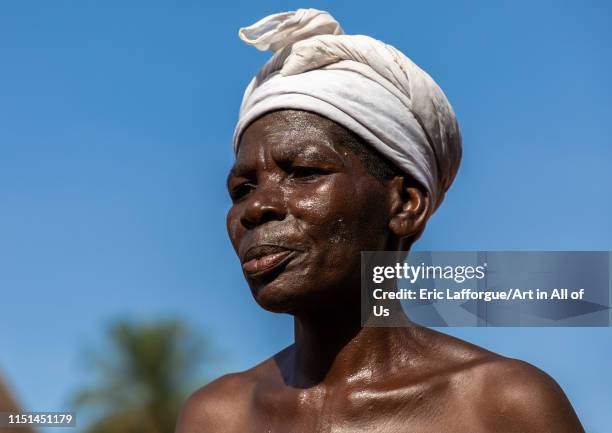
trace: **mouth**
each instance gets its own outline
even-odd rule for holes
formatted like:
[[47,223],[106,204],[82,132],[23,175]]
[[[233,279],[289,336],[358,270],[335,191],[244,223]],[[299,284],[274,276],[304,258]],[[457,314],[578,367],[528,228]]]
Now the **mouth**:
[[263,245],[255,247],[249,249],[245,255],[242,266],[243,270],[247,276],[257,279],[261,279],[269,276],[273,273],[275,273],[282,269],[296,254],[295,250],[273,245]]

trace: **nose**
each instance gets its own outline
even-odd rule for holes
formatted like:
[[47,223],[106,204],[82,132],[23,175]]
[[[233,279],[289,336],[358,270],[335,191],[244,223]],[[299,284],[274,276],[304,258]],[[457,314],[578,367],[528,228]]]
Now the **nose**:
[[268,187],[261,185],[247,198],[241,218],[241,224],[247,229],[251,229],[271,221],[281,221],[285,219],[286,215],[286,211],[284,203],[282,199],[281,193],[278,188]]

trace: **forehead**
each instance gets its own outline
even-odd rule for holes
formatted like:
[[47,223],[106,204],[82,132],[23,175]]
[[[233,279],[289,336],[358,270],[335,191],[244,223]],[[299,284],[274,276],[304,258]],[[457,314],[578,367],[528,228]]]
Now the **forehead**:
[[291,158],[299,155],[315,157],[319,154],[320,159],[326,155],[338,157],[342,155],[346,156],[346,151],[339,145],[343,140],[344,128],[330,120],[313,113],[293,110],[284,110],[266,114],[250,124],[241,137],[236,162],[237,166],[250,160],[261,156],[267,152],[273,152],[275,156]]

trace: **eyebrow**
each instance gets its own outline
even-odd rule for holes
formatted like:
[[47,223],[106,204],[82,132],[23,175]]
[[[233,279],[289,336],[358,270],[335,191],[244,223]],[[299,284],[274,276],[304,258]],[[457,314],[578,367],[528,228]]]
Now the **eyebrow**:
[[244,164],[234,164],[229,171],[229,176],[238,176],[236,177],[244,176],[250,172],[254,171],[253,169],[249,167]]
[[[300,147],[287,150],[281,143],[280,155],[279,156],[284,159],[296,159],[300,157],[303,157],[316,162],[325,162],[329,159],[320,153],[323,153],[311,145],[314,145],[322,142],[320,141],[307,138],[296,143],[301,146]],[[244,163],[237,163],[229,171],[226,181],[227,186],[232,177],[241,177],[248,178],[257,170]],[[337,162],[341,164],[344,168],[346,165],[342,153],[337,150],[334,144],[326,141],[325,149],[332,152],[335,157],[337,157]]]
[[236,164],[230,169],[226,179],[226,186],[229,190],[229,186],[230,180],[234,177],[241,177],[245,178],[249,177],[249,175],[253,174],[255,170],[251,168],[244,164]]
[[334,162],[338,162],[345,166],[344,159],[342,155],[331,142],[325,140],[323,146],[325,150],[321,150],[319,145],[323,142],[320,140],[315,140],[308,138],[306,138],[297,142],[299,148],[287,149],[282,146],[279,153],[281,157],[292,159],[296,159],[301,157],[318,162],[327,162],[329,159],[325,153],[330,151],[338,160]]

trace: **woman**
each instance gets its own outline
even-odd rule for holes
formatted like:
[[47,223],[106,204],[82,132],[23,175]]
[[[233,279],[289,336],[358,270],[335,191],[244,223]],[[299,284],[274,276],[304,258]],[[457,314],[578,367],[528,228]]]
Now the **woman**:
[[256,302],[269,311],[295,316],[295,343],[249,371],[223,377],[197,391],[187,402],[177,426],[177,433],[214,432],[556,432],[584,432],[565,394],[549,376],[524,362],[508,359],[452,337],[410,323],[403,315],[404,327],[362,327],[360,313],[360,251],[407,251],[423,231],[428,219],[441,202],[458,169],[461,153],[461,140],[455,116],[444,94],[428,75],[392,47],[365,36],[346,36],[330,14],[310,9],[270,16],[240,32],[247,43],[276,52],[246,90],[234,139],[236,161],[226,182],[233,202],[227,218],[228,232]]

